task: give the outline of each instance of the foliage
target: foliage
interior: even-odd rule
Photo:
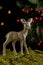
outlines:
[[[31,48],[29,48],[29,55],[27,54],[21,55],[19,51],[18,55],[14,55],[14,53],[12,51],[8,50],[7,51],[7,55],[5,57],[1,55],[0,56],[0,65],[43,65],[43,51],[35,50],[31,50]]]
[[[34,4],[37,4],[39,1],[40,0],[27,0]]]
[[[43,13],[40,15],[43,16]]]
[[[16,5],[21,8],[28,9],[28,11],[31,5],[36,5],[36,6],[34,6],[36,11],[38,11],[38,10],[43,10],[43,1],[40,0],[40,1],[39,0],[28,0],[28,1],[24,0],[24,2],[23,1],[18,1],[18,0],[16,1]],[[29,1],[31,4],[29,5]],[[26,4],[26,2],[28,3]],[[28,6],[27,8],[26,6]],[[26,8],[25,7],[26,7]]]

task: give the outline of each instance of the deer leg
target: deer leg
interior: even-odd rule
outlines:
[[[24,46],[27,53],[28,55],[29,53],[27,46],[26,41],[27,40],[24,40]]]
[[[9,42],[10,42],[8,38],[3,44],[3,56],[6,56],[6,47]]]
[[[14,54],[17,55],[16,49],[15,46],[16,41],[13,41],[12,43]]]
[[[23,54],[23,41],[20,41],[21,51],[22,56]]]

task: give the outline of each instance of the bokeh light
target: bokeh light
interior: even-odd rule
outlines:
[[[4,25],[4,21],[3,23],[2,21],[0,25],[3,26]]]
[[[8,10],[8,14],[11,14],[11,10]]]
[[[2,6],[0,6],[0,11],[2,8]]]

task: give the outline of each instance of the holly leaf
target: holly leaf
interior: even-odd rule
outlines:
[[[16,1],[16,5],[19,7],[22,7],[22,3],[18,1]]]
[[[40,1],[38,0],[27,0],[30,2],[34,4],[36,4]]]
[[[36,8],[36,12],[38,10],[43,10],[43,6],[41,6],[41,3],[38,3]]]
[[[40,15],[43,16],[43,13]]]
[[[25,5],[24,10],[25,8],[25,11],[30,9],[30,6],[29,5]]]

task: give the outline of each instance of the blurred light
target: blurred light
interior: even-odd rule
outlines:
[[[0,25],[3,26],[4,25],[4,21],[3,23],[2,21]]]
[[[11,14],[11,10],[8,10],[8,14]]]
[[[2,8],[2,6],[0,6],[0,11]]]

